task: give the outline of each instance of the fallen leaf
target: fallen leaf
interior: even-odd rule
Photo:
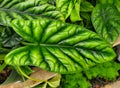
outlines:
[[[117,81],[106,85],[103,87],[101,88],[120,88],[120,81]]]
[[[119,45],[120,43],[120,36],[119,36],[113,45],[113,47]]]
[[[39,68],[34,68],[32,69],[36,72],[34,72],[29,76],[32,78],[37,79],[35,80],[37,81],[28,79],[24,82],[22,82],[18,81],[20,82],[10,83],[5,85],[1,85],[0,88],[26,88],[30,87],[30,88],[35,86],[50,79],[54,77],[59,75],[59,74],[51,72],[49,72],[45,70],[43,70]]]
[[[37,81],[29,80],[29,79],[24,82],[24,86],[25,84],[27,87],[28,83],[30,87],[33,87],[43,82],[45,82],[45,81],[54,77],[58,74],[57,73],[49,72],[45,70],[40,69],[38,70],[32,74],[31,73],[30,77],[35,79],[39,81]]]

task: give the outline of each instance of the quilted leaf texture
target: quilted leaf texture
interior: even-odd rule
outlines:
[[[43,18],[38,19],[40,20],[13,20],[11,23],[12,26],[15,31],[27,41],[29,42],[25,43],[24,42],[25,46],[22,47],[12,51],[5,57],[5,62],[10,65],[17,66],[21,66],[25,65],[36,66],[50,71],[62,73],[62,74],[80,71],[88,68],[91,66],[93,66],[98,63],[101,63],[112,60],[116,55],[115,53],[109,44],[107,43],[100,37],[95,33],[80,26],[76,25],[68,24],[60,21],[50,20]]]
[[[53,19],[56,19],[64,21],[64,18],[62,14],[58,11],[57,11],[55,6],[51,4],[50,5],[47,1],[49,0],[0,0],[0,24],[4,25],[8,24],[6,25],[9,25],[11,20],[16,18],[19,19],[32,19],[39,18],[41,16]]]
[[[75,5],[76,1],[77,0],[56,0],[56,6],[58,10],[62,13],[63,13],[63,14],[66,20],[68,17],[69,17]],[[79,9],[79,8],[78,7],[78,9]]]
[[[97,33],[99,34],[107,41],[111,44],[115,44],[114,43],[120,34],[120,14],[116,8],[115,9],[114,5],[108,4],[98,4],[94,9],[92,13],[92,22]]]

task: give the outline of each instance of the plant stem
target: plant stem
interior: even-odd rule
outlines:
[[[4,70],[3,69],[8,65],[4,62],[0,67],[0,72]]]
[[[21,74],[25,77],[29,79],[37,82],[41,82],[45,80],[41,80],[34,78],[33,78],[27,75],[23,72],[19,66],[17,67]]]

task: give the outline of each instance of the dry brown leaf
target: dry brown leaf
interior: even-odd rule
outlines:
[[[101,88],[120,88],[120,81],[116,81],[116,82],[109,84],[108,84]]]
[[[103,88],[111,88],[111,85],[104,85],[106,86],[102,87]]]
[[[120,43],[120,36],[119,36],[113,45],[113,47],[119,45]]]
[[[43,82],[44,81],[45,81],[54,77],[58,74],[57,73],[49,72],[45,70],[40,69],[38,70],[29,76],[32,78],[37,79],[35,80],[39,80],[41,81],[37,81],[29,80],[29,79],[24,82],[25,83],[23,84],[27,86],[29,83],[30,87],[31,87],[35,86]],[[37,68],[34,68],[35,71]]]
[[[30,86],[30,88],[35,86],[45,81],[54,77],[58,75],[57,73],[49,72],[45,70],[43,70],[39,68],[33,68],[33,69],[35,72],[30,75],[30,77],[36,79],[36,81],[35,81],[28,79],[24,82],[18,82],[12,83],[5,85],[1,85],[0,88],[29,88]]]
[[[24,88],[22,84],[22,82],[14,82],[16,83],[12,83],[5,85],[1,85],[0,88]]]

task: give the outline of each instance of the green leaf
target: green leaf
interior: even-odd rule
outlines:
[[[115,0],[99,0],[100,3],[105,4],[113,4],[115,2],[113,1],[117,1]]]
[[[44,83],[41,88],[47,88],[47,83]]]
[[[71,21],[74,22],[82,20],[82,18],[80,16],[80,6],[81,0],[77,0],[73,9],[72,10],[70,17]]]
[[[61,75],[59,74],[53,78],[52,79],[47,81],[48,85],[53,88],[57,88],[60,84]]]
[[[98,1],[102,4],[111,4],[115,6],[116,6],[116,7],[120,13],[120,0],[100,0]]]
[[[50,88],[57,88],[60,84],[61,75],[59,74],[56,75],[56,76],[48,80],[43,84],[41,85],[42,87],[40,88],[49,88],[47,86],[48,84]],[[40,86],[39,85],[39,87],[40,87]],[[36,88],[36,87],[35,86],[35,88]]]
[[[120,0],[116,0],[114,4],[120,13]]]
[[[80,10],[82,12],[91,12],[92,11],[94,7],[90,2],[86,1],[82,1],[81,3]]]
[[[4,27],[0,25],[0,37],[4,29]]]
[[[88,68],[91,66],[96,65],[94,64],[105,62],[113,59],[116,55],[115,53],[109,44],[107,43],[100,37],[95,33],[84,28],[80,26],[76,25],[68,24],[60,21],[50,20],[43,18],[42,18],[38,20],[15,20],[11,22],[13,24],[11,24],[14,30],[21,36],[30,43],[23,43],[27,45],[25,46],[14,50],[8,54],[5,58],[5,62],[10,65],[17,66],[15,65],[19,66],[28,65],[35,66],[51,71],[62,73],[76,72],[77,71]]]
[[[56,0],[56,6],[58,10],[62,13],[63,13],[63,14],[66,20],[70,15],[71,13],[73,8],[74,8],[76,0]]]
[[[2,46],[5,47],[12,48],[18,46],[22,40],[23,39],[10,28],[6,27],[6,29],[5,27],[1,35],[2,40],[1,38],[2,44]]]
[[[15,18],[20,19],[32,19],[39,18],[41,16],[50,18],[54,19],[58,19],[64,21],[63,15],[58,11],[57,11],[55,6],[46,2],[47,1],[39,0],[1,0],[0,3],[0,24],[4,25],[8,25],[10,24],[9,22],[13,19]]]
[[[99,34],[107,41],[111,44],[113,44],[116,40],[118,37],[120,33],[120,14],[114,6],[110,4],[98,4],[94,9],[92,13],[92,22],[97,33]]]
[[[89,13],[83,12],[81,13],[81,17],[85,19],[86,20],[88,21],[86,22],[90,21],[91,18]]]

